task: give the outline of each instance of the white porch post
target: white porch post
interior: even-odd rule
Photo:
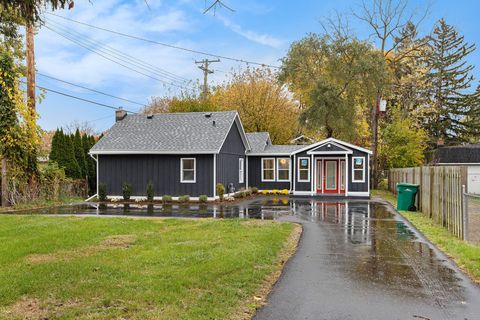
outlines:
[[[348,154],[345,154],[345,197],[349,196],[348,195],[349,175],[348,174],[349,170],[348,159]]]
[[[314,157],[312,153],[311,158],[310,166],[311,168],[311,195],[314,195],[314,182],[316,171],[316,164],[314,164]]]
[[[296,156],[294,153],[293,158],[293,164],[291,164],[291,168],[293,171],[291,177],[291,192],[293,189],[293,193],[295,193],[295,189],[296,175],[296,170],[297,166],[296,161]]]

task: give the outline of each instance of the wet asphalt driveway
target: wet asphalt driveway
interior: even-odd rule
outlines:
[[[283,215],[278,219],[298,222],[303,225],[303,232],[297,253],[287,264],[280,279],[269,296],[266,305],[258,311],[254,319],[260,320],[305,319],[480,319],[480,289],[467,278],[442,254],[427,243],[425,239],[411,229],[388,205],[373,201],[329,202],[300,200],[292,201],[293,215]]]

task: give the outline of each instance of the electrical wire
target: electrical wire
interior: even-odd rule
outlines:
[[[140,71],[134,68],[130,67],[111,58],[104,54],[100,53],[94,49],[91,48],[86,45],[81,43],[81,42],[76,40],[57,31],[50,27],[45,25],[45,29],[46,28],[72,42],[104,58],[105,59],[115,63],[125,68],[145,76],[157,81],[164,83],[164,84],[180,88],[181,89],[188,89],[188,88],[163,80]]]
[[[193,53],[219,58],[227,60],[239,62],[247,64],[256,65],[274,68],[279,69],[280,67],[274,65],[263,63],[237,58],[225,56],[187,48],[182,47],[144,38],[137,36],[120,32],[97,26],[69,18],[49,12],[45,13],[66,20],[82,25],[118,35],[138,40],[171,48]]]
[[[44,90],[68,97],[93,104],[103,107],[112,109],[116,110],[120,107],[117,107],[98,102],[91,100],[79,97],[69,94],[62,92],[49,88],[42,86],[36,85],[36,87]],[[124,109],[124,111],[129,112],[127,113],[137,114],[137,112],[132,111]],[[28,84],[24,81],[19,81],[25,84]]]
[[[100,91],[86,87],[70,82],[51,76],[38,72],[36,74],[41,76],[44,77],[70,85],[77,87],[94,92],[100,94],[110,97],[128,102],[134,104],[142,106],[145,106],[145,104],[116,96]]]

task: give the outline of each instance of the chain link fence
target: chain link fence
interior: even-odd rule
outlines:
[[[464,239],[471,242],[480,243],[480,195],[476,195],[472,194],[464,193],[464,220],[465,225],[464,234]]]

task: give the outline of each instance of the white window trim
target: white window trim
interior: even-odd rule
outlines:
[[[290,158],[287,158],[283,157],[281,158],[277,158],[276,161],[276,174],[277,180],[275,181],[282,182],[289,182],[291,177],[291,163]],[[286,179],[279,179],[279,172],[280,170],[279,161],[284,159],[288,161],[288,169],[282,169],[283,171],[288,170],[288,178]]]
[[[239,183],[244,183],[245,165],[244,167],[245,161],[244,163],[244,158],[239,158]]]
[[[276,177],[276,165],[275,158],[261,158],[261,181],[264,182],[274,182]],[[264,160],[272,160],[273,162],[273,179],[264,179]]]
[[[196,183],[196,158],[180,158],[180,182],[183,183]],[[184,160],[193,160],[193,180],[184,180],[183,173],[183,164]]]
[[[365,181],[365,168],[366,164],[365,161],[365,157],[361,156],[356,156],[358,157],[352,157],[352,172],[351,170],[352,176],[352,182],[357,183],[364,183]],[[362,179],[360,180],[356,180],[355,177],[355,170],[361,170],[359,169],[354,169],[355,165],[355,159],[356,159],[359,158],[363,159],[362,177]]]
[[[297,161],[297,181],[300,182],[310,182],[310,170],[311,166],[310,161],[310,157],[299,157]],[[301,172],[300,164],[302,160],[307,160],[308,162],[308,168],[302,170],[308,170],[307,179],[302,180],[300,177],[300,170]]]

